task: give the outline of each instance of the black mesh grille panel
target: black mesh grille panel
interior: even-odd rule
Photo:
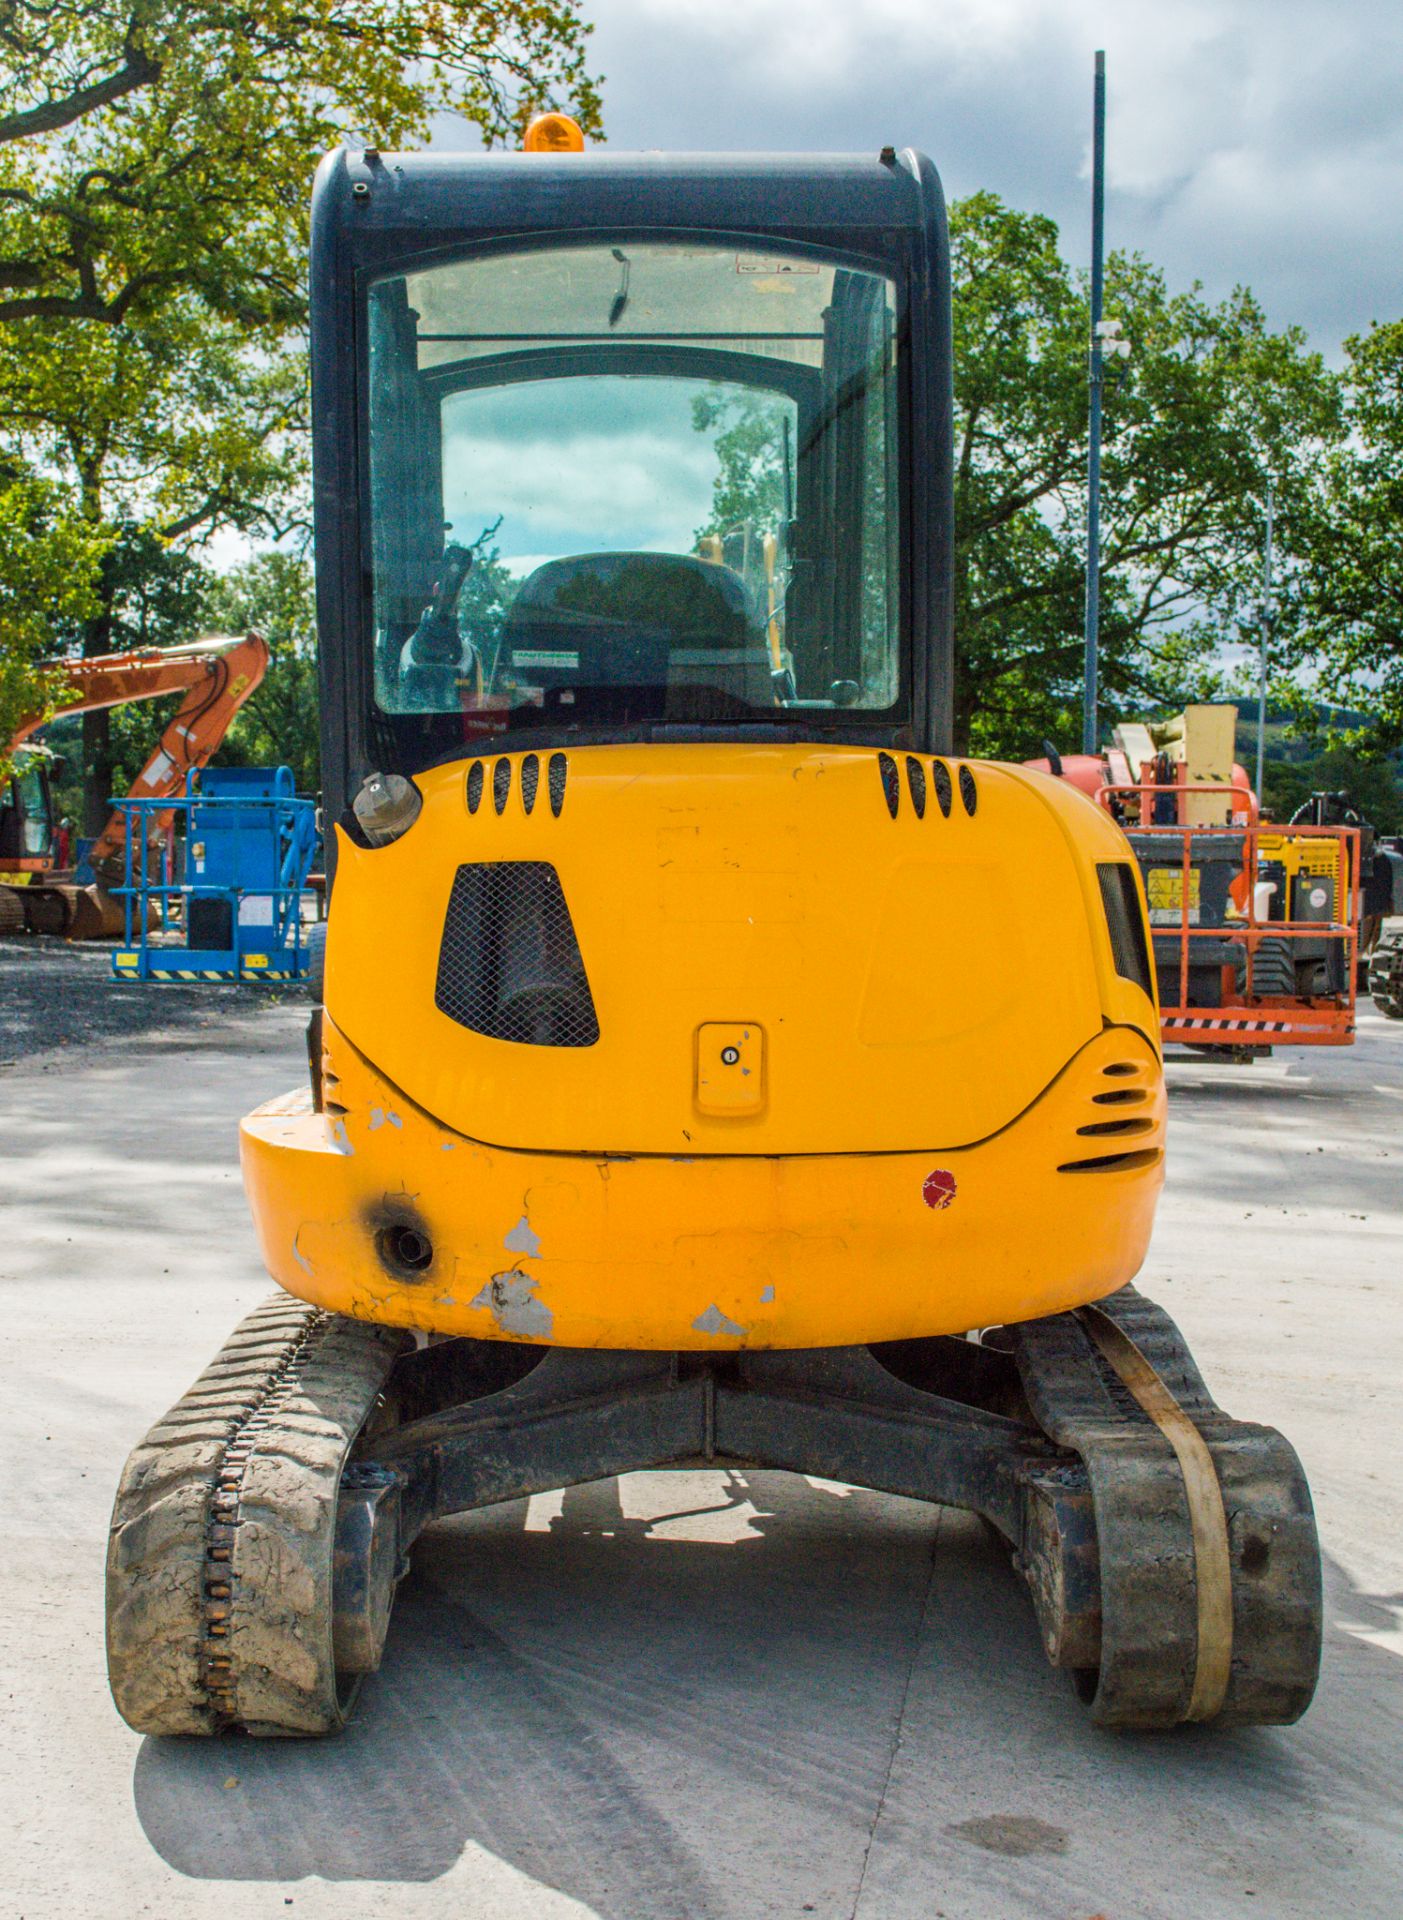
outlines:
[[[566,901],[554,866],[541,862],[462,864],[455,876],[444,927],[435,992],[436,1008],[462,1026],[492,1038],[540,1046],[585,1047],[599,1040],[597,1016]]]
[[[1142,912],[1132,869],[1125,863],[1099,863],[1097,871],[1117,974],[1140,986],[1149,997],[1153,998],[1153,988]]]

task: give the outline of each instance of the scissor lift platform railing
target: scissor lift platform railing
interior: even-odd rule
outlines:
[[[1241,795],[1218,784],[1103,784],[1096,797],[1103,806],[1119,815],[1130,797],[1138,799],[1142,816],[1159,800],[1206,792],[1228,803],[1231,817],[1218,823],[1121,821],[1144,875],[1169,866],[1177,875],[1176,897],[1167,905],[1150,900],[1151,926],[1160,992],[1161,1035],[1163,1042],[1238,1049],[1296,1045],[1349,1045],[1354,1037],[1360,893],[1359,832],[1353,827],[1266,824],[1244,816]],[[1258,912],[1257,891],[1262,844],[1310,840],[1336,843],[1331,917],[1307,920],[1264,917]],[[1258,979],[1275,989],[1260,955],[1265,942],[1303,961],[1322,945],[1338,952],[1338,962],[1325,964],[1325,991],[1258,991]],[[1240,878],[1241,901],[1231,901],[1220,918],[1204,922],[1203,889],[1194,889],[1193,876],[1212,852],[1230,855]],[[1212,962],[1215,943],[1221,968],[1218,1004],[1196,1002],[1191,989],[1191,970]],[[1174,962],[1166,968],[1162,956],[1172,940]],[[1172,927],[1155,916],[1178,912]],[[1161,842],[1166,857],[1154,857]]]
[[[128,981],[256,980],[301,979],[308,971],[309,953],[301,927],[302,898],[316,843],[314,803],[296,795],[289,769],[231,769],[227,774],[192,776],[184,797],[116,802],[126,816],[124,884],[112,890],[124,905],[124,944],[113,955],[114,977]],[[187,876],[179,882],[164,878],[163,848],[151,833],[154,815],[176,818],[184,830]],[[224,939],[194,940],[192,925],[203,902],[222,903],[227,912],[209,917],[225,931]],[[178,919],[185,943],[152,939],[153,926],[168,930]]]

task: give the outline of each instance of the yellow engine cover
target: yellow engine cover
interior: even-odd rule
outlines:
[[[1154,1028],[1150,1003],[1112,970],[1093,862],[1129,857],[1115,824],[1061,782],[988,763],[968,769],[975,811],[967,810],[956,768],[917,761],[926,804],[918,816],[906,756],[893,756],[898,806],[892,817],[878,754],[854,748],[642,745],[570,750],[558,813],[549,798],[549,755],[537,759],[534,805],[526,811],[522,754],[488,764],[469,812],[471,762],[421,775],[422,816],[398,842],[368,851],[341,837],[327,954],[326,1007],[339,1030],[403,1093],[449,1128],[501,1146],[558,1152],[790,1154],[952,1147],[985,1138],[1023,1112],[1110,1015]],[[461,864],[547,862],[559,877],[598,1016],[595,1044],[569,1047],[519,1045],[470,1030],[435,1005],[446,912]],[[749,1031],[756,1061],[736,1069],[749,1097],[730,1096],[703,1037],[723,1028]]]
[[[373,851],[341,841],[328,955],[322,1111],[305,1095],[273,1102],[244,1121],[243,1168],[268,1268],[288,1290],[339,1312],[442,1333],[581,1346],[694,1349],[844,1344],[944,1333],[1050,1313],[1107,1294],[1133,1277],[1143,1259],[1162,1175],[1164,1102],[1156,1007],[1141,986],[1118,973],[1097,866],[1117,863],[1142,901],[1132,855],[1110,818],[1064,783],[1030,772],[841,748],[700,746],[571,749],[552,770],[546,755],[440,768],[420,777],[423,813],[398,841]],[[476,1027],[444,983],[466,958],[444,931],[461,874],[516,861],[559,880],[594,1008],[584,1044],[542,1044]]]

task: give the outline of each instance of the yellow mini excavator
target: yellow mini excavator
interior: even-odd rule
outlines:
[[[1320,1650],[1320,1565],[1308,1490],[1287,1442],[1218,1410],[1171,1320],[1135,1290],[1163,1174],[1165,1103],[1144,902],[1133,855],[1111,818],[1062,780],[951,754],[951,302],[942,190],[925,157],[588,156],[557,122],[516,155],[333,153],[315,186],[312,265],[317,563],[327,818],[337,823],[324,985],[310,1027],[310,1085],[244,1120],[243,1169],[265,1261],[280,1288],[133,1454],[118,1491],[108,1566],[108,1668],[120,1713],[150,1734],[319,1734],[339,1728],[380,1651],[414,1538],[440,1516],[607,1475],[704,1461],[788,1469],[974,1510],[1007,1542],[1047,1647],[1105,1726],[1292,1721],[1310,1702]]]

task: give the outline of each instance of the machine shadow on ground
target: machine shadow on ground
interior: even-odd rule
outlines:
[[[1065,1681],[1046,1667],[1025,1598],[1001,1551],[969,1517],[771,1472],[702,1476],[722,1491],[669,1516],[666,1475],[645,1475],[654,1505],[645,1518],[616,1479],[555,1496],[547,1518],[523,1500],[443,1524],[424,1537],[398,1602],[386,1658],[345,1736],[325,1743],[144,1741],[135,1766],[134,1805],[147,1838],[172,1869],[199,1880],[429,1882],[447,1873],[475,1845],[608,1920],[677,1920],[755,1913],[735,1865],[749,1851],[765,1855],[775,1910],[850,1915],[879,1816],[888,1841],[882,1912],[925,1912],[931,1872],[943,1860],[957,1881],[1016,1870],[1008,1896],[1037,1903],[1065,1879],[1069,1844],[1093,1867],[1100,1832],[1147,1820],[1170,1856],[1226,1791],[1236,1800],[1247,1844],[1271,1853],[1270,1833],[1319,1816],[1324,1776],[1349,1749],[1323,1690],[1303,1730],[1113,1738],[1091,1729]],[[1354,1637],[1394,1627],[1393,1601],[1360,1595],[1332,1569],[1331,1650],[1351,1647],[1352,1686],[1396,1687],[1397,1655]],[[1056,1837],[1064,1830],[1031,1817],[1052,1810],[1078,1830],[1046,1845],[1055,1860],[993,1860],[966,1839],[995,1816]],[[1399,1783],[1373,1776],[1364,1791],[1386,1809]],[[1054,1755],[1055,1792],[1032,1787]]]

